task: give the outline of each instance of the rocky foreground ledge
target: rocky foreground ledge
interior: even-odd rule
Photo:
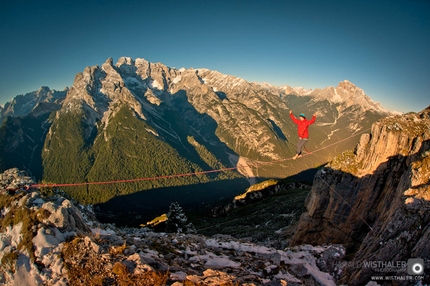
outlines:
[[[334,285],[341,272],[340,265],[345,253],[344,247],[337,245],[329,245],[318,247],[306,245],[279,250],[254,244],[243,240],[239,241],[229,236],[218,235],[210,238],[193,234],[155,233],[147,229],[118,228],[110,224],[102,224],[96,220],[91,207],[80,205],[58,192],[47,194],[47,192],[24,187],[32,183],[31,178],[15,168],[1,174],[0,206],[1,212],[0,227],[0,284],[13,285],[194,285]]]

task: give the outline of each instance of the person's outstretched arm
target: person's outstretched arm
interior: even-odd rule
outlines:
[[[316,113],[314,113],[310,121],[309,120],[309,125],[313,124],[315,122],[316,118]]]
[[[297,119],[293,114],[291,109],[289,112],[290,117],[293,121],[294,123],[298,124],[299,120],[300,119]]]

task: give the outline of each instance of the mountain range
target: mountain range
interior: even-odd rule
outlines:
[[[315,169],[329,161],[334,155],[355,146],[359,134],[367,131],[375,120],[394,114],[370,99],[362,90],[346,79],[337,86],[314,90],[284,86],[278,87],[265,83],[253,83],[237,77],[206,69],[178,69],[136,58],[121,57],[115,65],[110,57],[103,65],[88,67],[76,75],[72,86],[60,92],[43,87],[37,91],[15,97],[0,110],[2,125],[0,132],[0,169],[16,167],[26,170],[38,180],[49,183],[97,182],[193,173],[234,167],[236,170],[161,180],[143,180],[133,184],[90,185],[66,189],[82,203],[103,203],[117,197],[146,190],[145,201],[154,196],[151,192],[163,191],[184,202],[184,197],[195,199],[192,204],[237,195],[248,185],[265,178],[281,178],[302,173],[306,170]],[[309,117],[316,112],[318,121],[310,127],[310,139],[306,146],[308,155],[295,162],[287,159],[294,155],[298,129],[288,116],[290,108],[297,115],[303,112]],[[202,185],[210,194],[201,195]],[[184,185],[189,186],[186,191],[177,191]],[[182,192],[190,192],[185,197]]]

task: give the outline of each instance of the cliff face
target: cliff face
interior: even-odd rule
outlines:
[[[337,157],[328,165],[317,173],[312,190],[306,202],[307,212],[302,215],[300,222],[292,241],[293,244],[305,244],[343,243],[354,257],[352,262],[375,261],[406,261],[411,257],[426,258],[430,257],[430,214],[430,107],[417,114],[412,113],[401,116],[387,117],[373,124],[371,133],[363,135],[354,151],[345,152]],[[375,274],[371,268],[357,268],[351,267],[344,269],[344,281],[349,284],[358,284],[369,281],[371,275]]]
[[[251,204],[264,199],[282,191],[296,189],[305,189],[309,190],[311,186],[297,182],[293,182],[285,183],[279,182],[275,180],[269,180],[259,183],[255,184],[246,189],[246,192],[239,195],[234,198],[232,202],[224,206],[220,206],[216,207],[211,210],[211,215],[214,217],[225,215],[234,209],[243,206]]]

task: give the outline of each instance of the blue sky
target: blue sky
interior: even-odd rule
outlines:
[[[386,108],[404,112],[421,110],[430,105],[430,0],[386,1],[382,0],[338,1],[281,1],[223,1],[154,1],[42,1],[0,1],[0,105],[15,96],[36,90],[42,85],[59,90],[72,85],[75,75],[87,66],[100,65],[111,56],[115,63],[119,57],[144,58],[151,62],[160,62],[170,67],[207,68],[257,82],[268,82],[275,85],[301,86],[307,88],[322,88],[328,86],[337,86],[339,82],[347,79],[364,90],[366,94]]]

